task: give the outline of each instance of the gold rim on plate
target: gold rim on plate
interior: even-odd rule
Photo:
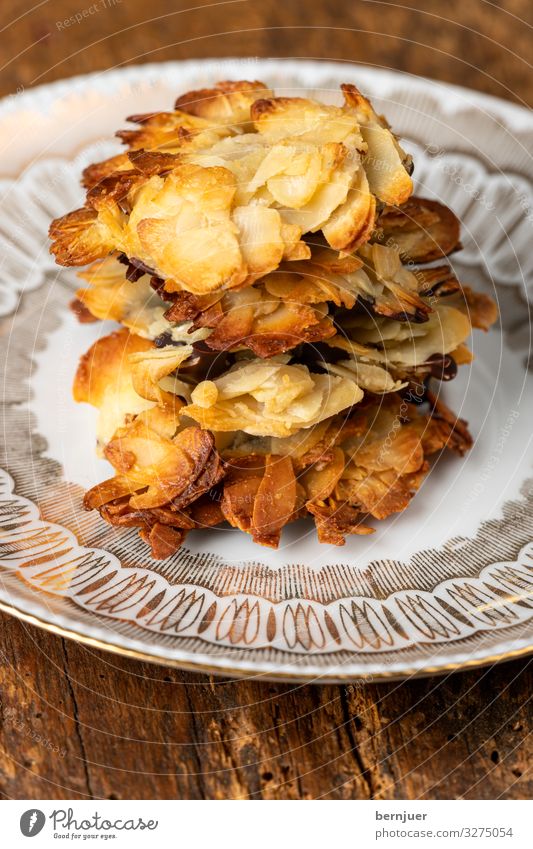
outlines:
[[[326,684],[363,682],[372,683],[402,680],[406,678],[419,678],[484,667],[527,656],[533,653],[533,644],[515,650],[457,663],[450,663],[439,666],[427,666],[419,669],[407,668],[399,672],[362,673],[355,675],[302,675],[287,673],[269,673],[231,667],[213,667],[203,663],[162,657],[104,641],[46,621],[33,614],[29,614],[12,605],[0,600],[0,611],[28,624],[45,630],[57,636],[72,640],[95,649],[102,650],[127,658],[188,671],[223,677],[242,678],[247,680],[260,679],[265,681]]]

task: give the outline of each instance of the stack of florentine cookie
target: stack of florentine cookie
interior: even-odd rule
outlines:
[[[462,455],[473,442],[466,427],[438,399],[438,380],[449,380],[472,356],[464,343],[474,326],[487,329],[497,316],[493,302],[461,285],[443,258],[459,247],[459,223],[451,211],[437,203],[412,197],[411,162],[386,123],[352,84],[343,86],[344,105],[332,107],[309,99],[277,97],[260,82],[226,82],[179,97],[174,110],[131,117],[138,128],[118,133],[129,150],[85,170],[86,206],[52,222],[52,250],[61,265],[87,266],[74,308],[81,320],[114,319],[124,327],[97,341],[82,359],[75,378],[75,398],[100,408],[98,444],[117,473],[85,494],[85,504],[115,526],[137,526],[157,558],[167,557],[181,544],[188,531],[228,522],[262,544],[277,547],[283,525],[305,516],[314,518],[320,542],[343,544],[346,534],[370,534],[369,521],[404,510],[429,469],[428,457],[446,447]]]

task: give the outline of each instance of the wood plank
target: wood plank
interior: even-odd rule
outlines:
[[[6,616],[0,616],[0,638],[4,653],[0,675],[1,715],[0,793],[10,798],[68,798],[315,799],[496,798],[522,798],[532,792],[525,772],[533,753],[525,732],[528,727],[528,694],[531,690],[531,661],[524,660],[445,678],[362,686],[307,686],[225,680],[139,663],[94,650],[31,628]]]
[[[263,0],[259,3],[236,1],[214,5],[205,0],[193,3],[178,0],[170,7],[166,0],[153,0],[148,6],[140,0],[109,3],[106,8],[77,22],[71,17],[84,12],[78,0],[58,0],[34,9],[31,0],[2,0],[1,25],[11,24],[2,45],[4,67],[0,82],[0,94],[10,94],[21,88],[77,74],[134,63],[217,56],[324,58],[388,67],[468,86],[520,102],[531,103],[532,87],[529,57],[532,8],[528,0],[507,0],[504,8],[477,0],[465,4],[464,0],[428,0],[413,10],[386,2],[333,3],[328,0]],[[253,62],[243,63],[244,77],[254,76]]]

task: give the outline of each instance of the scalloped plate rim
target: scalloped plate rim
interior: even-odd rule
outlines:
[[[431,662],[432,657],[424,657],[408,668],[400,661],[379,672],[358,671],[355,664],[332,664],[331,672],[317,668],[315,673],[309,663],[301,672],[286,673],[279,664],[254,660],[241,666],[231,657],[216,657],[173,649],[171,655],[154,654],[141,648],[142,642],[115,633],[115,637],[121,643],[105,641],[96,626],[83,622],[84,633],[69,627],[74,619],[69,619],[68,626],[60,623],[65,617],[53,615],[49,620],[32,611],[34,603],[28,603],[26,611],[4,598],[0,598],[0,609],[20,619],[71,639],[115,653],[151,662],[223,675],[256,676],[270,680],[310,681],[315,679],[326,682],[354,680],[396,680],[412,675],[444,674],[449,671],[494,663],[533,652],[533,644],[529,638],[516,640],[503,651],[497,651],[500,644],[465,657],[465,650],[443,657],[442,663]],[[230,57],[223,59],[207,59],[151,63],[85,74],[40,85],[3,99],[0,103],[0,118],[26,106],[43,105],[43,94],[49,106],[59,96],[75,94],[92,81],[104,77],[126,82],[156,73],[169,73],[178,68],[189,70],[200,67],[205,70],[212,62],[218,69],[231,68],[232,63],[249,63],[260,72],[281,71],[304,73],[307,69],[336,77],[344,67],[385,81],[392,86],[409,80],[409,85],[436,96],[446,114],[473,107],[476,102],[496,117],[516,121],[521,125],[512,129],[523,129],[525,124],[533,127],[530,113],[524,107],[481,92],[424,77],[415,77],[403,72],[374,68],[356,63],[324,62],[313,60],[276,60]],[[448,101],[442,98],[443,92],[456,95]],[[300,656],[302,661],[310,658],[310,654]],[[500,648],[507,646],[503,640]],[[11,102],[17,102],[13,110]]]
[[[400,70],[374,67],[363,63],[289,58],[291,59],[277,59],[258,57],[233,57],[207,57],[202,59],[172,60],[164,62],[137,63],[122,67],[80,74],[33,86],[0,99],[0,117],[18,109],[9,107],[13,103],[33,105],[32,101],[38,102],[43,94],[66,94],[104,76],[113,82],[114,77],[126,79],[139,75],[155,73],[161,69],[168,72],[175,68],[193,69],[199,65],[215,65],[221,69],[236,63],[258,67],[262,66],[269,70],[276,70],[282,66],[287,68],[289,73],[294,69],[315,71],[319,70],[336,76],[343,67],[355,68],[363,75],[368,74],[391,84],[407,78],[411,86],[427,91],[428,87],[454,94],[458,98],[471,100],[495,109],[501,109],[506,118],[512,117],[532,124],[530,112],[525,106],[507,101],[497,96],[456,84],[446,82],[430,77],[415,75]],[[452,104],[456,107],[458,102],[456,98]],[[449,108],[450,113],[457,110]]]

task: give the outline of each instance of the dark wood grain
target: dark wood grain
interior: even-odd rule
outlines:
[[[2,70],[0,94],[67,76],[130,63],[214,56],[254,56],[327,58],[391,68],[461,84],[525,103],[531,103],[533,84],[529,61],[533,8],[529,0],[508,0],[496,3],[485,0],[408,0],[404,5],[376,0],[352,0],[348,4],[332,0],[203,0],[151,0],[150,4],[137,0],[54,0],[34,8],[33,0],[1,0],[2,26],[8,26],[2,37]],[[80,22],[68,22],[69,17],[86,13]]]
[[[90,650],[1,616],[0,637],[4,655],[0,676],[2,700],[2,754],[0,758],[0,789],[7,798],[232,798],[289,799],[520,798],[532,791],[526,773],[532,754],[527,737],[531,676],[527,660],[437,679],[363,686],[291,686],[260,682],[236,682],[165,669]]]
[[[529,742],[528,703],[532,677],[527,659],[445,678],[376,685],[336,687],[285,686],[263,682],[233,682],[137,663],[87,649],[0,615],[0,794],[12,798],[383,798],[521,798],[532,793],[526,770],[532,754]],[[505,3],[455,1],[412,3],[413,8],[382,2],[335,3],[330,0],[268,0],[226,3],[107,0],[77,23],[64,24],[68,18],[96,5],[89,0],[54,0],[32,10],[29,0],[2,0],[2,52],[0,94],[70,75],[135,62],[211,56],[287,56],[329,58],[394,68],[462,84],[527,104],[533,101],[533,78],[529,62],[532,6],[529,0],[509,0]]]

